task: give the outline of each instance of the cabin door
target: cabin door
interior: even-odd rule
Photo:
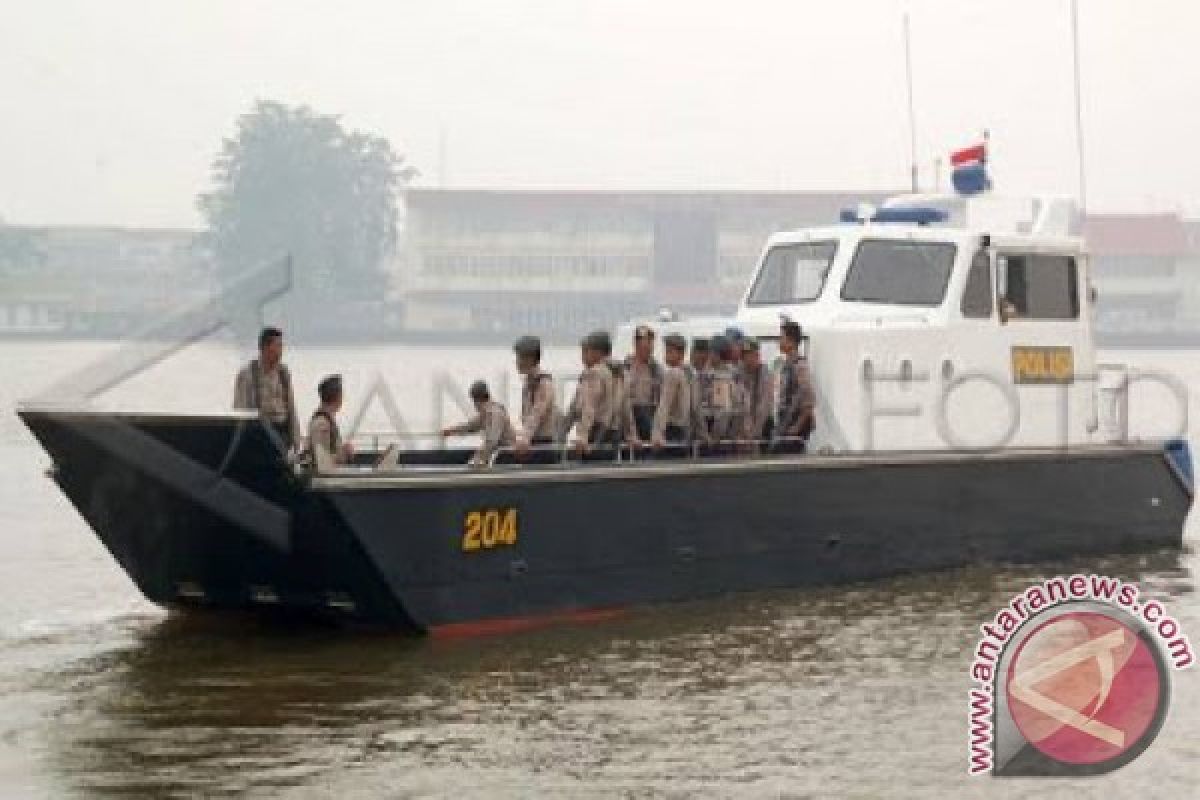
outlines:
[[[1008,365],[1003,380],[1011,389],[1010,398],[1020,416],[1012,446],[1062,446],[1086,441],[1094,410],[1091,380],[1094,369],[1094,356],[1084,310],[1080,267],[1076,253],[998,246],[993,253],[993,269],[996,281],[998,339]]]

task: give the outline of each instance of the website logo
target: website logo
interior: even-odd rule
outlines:
[[[969,694],[969,773],[1005,776],[1069,776],[1103,774],[1131,762],[1149,747],[1164,723],[1169,705],[1171,670],[1189,668],[1194,661],[1189,641],[1159,601],[1140,602],[1139,588],[1114,578],[1077,575],[1045,581],[1016,596],[991,622],[980,627],[983,634],[970,669],[975,685]]]

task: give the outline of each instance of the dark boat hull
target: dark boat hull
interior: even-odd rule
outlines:
[[[478,473],[419,471],[403,478],[361,474],[302,482],[290,476],[261,425],[222,418],[163,418],[24,411],[22,416],[53,458],[57,483],[147,597],[164,605],[318,615],[425,631],[716,595],[725,592],[849,582],[985,562],[1021,562],[1181,546],[1183,523],[1191,503],[1190,478],[1158,447],[1134,447],[971,454],[809,457],[532,468]],[[471,549],[469,516],[490,514],[511,523],[503,535],[491,530],[491,546]]]

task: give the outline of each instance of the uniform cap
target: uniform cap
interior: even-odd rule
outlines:
[[[803,334],[800,324],[790,319],[785,319],[781,322],[780,329],[781,333],[798,342],[801,340]]]
[[[742,349],[746,352],[760,352],[760,343],[758,339],[754,337],[746,337],[742,342]]]
[[[471,384],[468,393],[472,400],[479,401],[484,401],[489,399],[490,395],[486,382],[478,380]]]
[[[594,331],[583,338],[580,345],[585,348],[597,350],[607,355],[611,352],[611,340],[608,333],[604,331]]]
[[[692,341],[692,348],[693,352],[709,352],[711,348],[709,339],[705,338],[694,338]]]
[[[540,358],[541,354],[541,343],[539,338],[534,336],[526,335],[517,339],[513,347],[514,353],[520,356],[531,356],[535,358]]]
[[[663,341],[665,347],[680,350],[686,350],[687,344],[685,337],[677,333],[672,333],[665,336]]]
[[[724,334],[725,337],[732,342],[740,344],[746,337],[742,329],[736,326],[730,326],[725,329]]]
[[[328,402],[342,392],[342,378],[338,373],[324,377],[319,383],[317,388],[319,396],[323,402]]]

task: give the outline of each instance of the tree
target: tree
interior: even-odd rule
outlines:
[[[226,280],[285,253],[293,257],[295,288],[301,301],[380,298],[387,282],[382,268],[394,249],[397,233],[397,193],[415,173],[382,137],[344,129],[338,117],[318,113],[305,106],[290,107],[276,102],[258,101],[252,110],[239,118],[235,137],[226,139],[211,168],[214,191],[200,195],[197,203],[208,224],[208,242]]]
[[[40,235],[26,229],[8,226],[0,218],[0,274],[32,271],[45,265],[46,255]]]

